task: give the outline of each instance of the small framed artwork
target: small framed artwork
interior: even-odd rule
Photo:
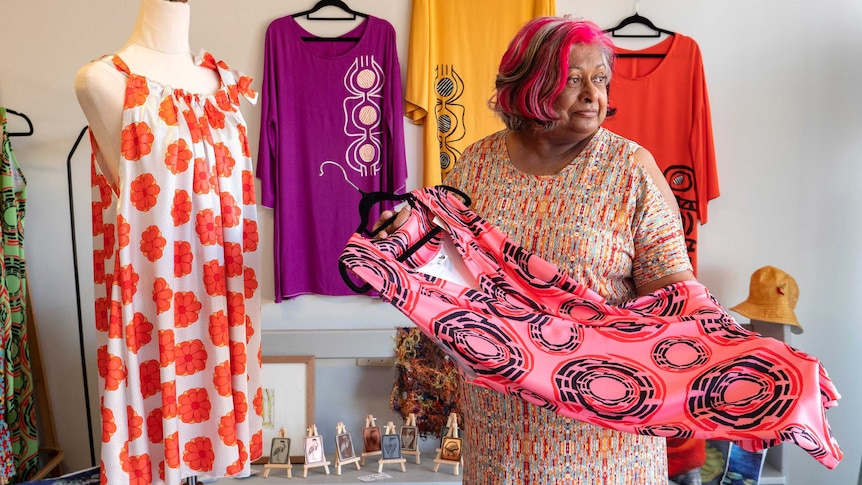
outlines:
[[[382,436],[382,459],[398,459],[402,458],[401,451],[401,442],[399,434],[387,434]]]
[[[340,461],[344,461],[355,457],[355,453],[352,440],[350,433],[337,434],[335,438],[337,455]]]
[[[323,447],[323,442],[321,436],[317,435],[313,436],[309,436],[305,437],[305,464],[308,465],[324,462],[325,458]]]
[[[444,425],[441,429],[440,434],[441,439],[439,444],[438,447],[442,449],[443,442],[443,438],[444,438],[448,435],[449,431],[449,427]]]
[[[363,430],[364,453],[378,452],[381,451],[381,432],[379,427],[368,427]]]
[[[417,428],[416,426],[402,426],[400,431],[401,445],[401,449],[407,451],[415,451],[418,449]]]
[[[285,437],[277,437],[272,439],[271,449],[268,463],[273,464],[288,464],[290,460],[290,439]]]
[[[443,437],[441,449],[441,457],[443,460],[456,461],[460,461],[462,449],[462,442],[461,438],[447,437]]]

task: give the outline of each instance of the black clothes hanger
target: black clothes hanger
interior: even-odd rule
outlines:
[[[30,136],[34,134],[34,128],[32,122],[28,116],[24,114],[8,108],[5,111],[10,114],[17,115],[25,120],[29,128],[27,132],[13,132],[7,133],[7,136]]]
[[[315,21],[350,21],[354,20],[358,17],[366,19],[369,15],[352,9],[344,2],[340,0],[321,0],[310,9],[305,11],[292,14],[292,18],[296,18],[305,16],[308,20]],[[351,15],[348,17],[331,17],[327,16],[321,17],[313,17],[310,15],[327,6],[333,6],[338,8]],[[359,40],[359,37],[348,36],[332,37],[303,36],[302,41],[325,41],[348,42],[355,42]]]
[[[621,20],[619,24],[611,28],[605,30],[605,32],[610,33],[612,37],[631,38],[655,38],[659,37],[663,34],[674,36],[675,32],[660,28],[647,18],[638,14],[638,2],[635,7],[635,13],[632,15]],[[620,33],[621,30],[628,26],[634,24],[639,24],[645,26],[653,31],[652,33],[636,34],[628,34]],[[616,57],[625,58],[629,58],[633,57],[642,58],[664,58],[666,55],[662,53],[618,53]]]

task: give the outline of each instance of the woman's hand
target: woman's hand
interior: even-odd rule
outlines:
[[[410,205],[408,204],[396,212],[392,210],[387,210],[383,211],[378,219],[373,226],[372,233],[374,238],[382,239],[387,237],[403,225],[409,217],[411,209]],[[380,227],[384,225],[385,223],[385,227]],[[378,233],[378,228],[380,228]]]

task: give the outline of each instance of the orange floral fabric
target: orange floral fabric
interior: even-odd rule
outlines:
[[[211,95],[187,93],[135,74],[115,55],[112,64],[127,76],[118,180],[112,184],[99,170],[99,148],[93,139],[92,171],[93,251],[101,420],[101,485],[147,485],[157,483],[176,484],[189,476],[247,476],[251,462],[262,455],[260,388],[260,305],[257,279],[258,241],[253,171],[246,126],[238,106],[240,95],[252,102],[257,100],[249,78],[236,73],[204,51],[198,58],[198,65],[215,70],[221,78],[221,88]]]

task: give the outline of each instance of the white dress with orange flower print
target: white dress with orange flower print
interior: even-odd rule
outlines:
[[[117,183],[112,186],[98,168],[99,149],[92,136],[92,168],[94,259],[98,361],[102,426],[101,466],[103,484],[179,483],[182,478],[193,476],[247,476],[251,461],[262,455],[261,406],[260,300],[257,281],[258,241],[253,169],[244,120],[238,108],[240,94],[254,104],[258,94],[249,88],[251,79],[230,69],[202,51],[195,62],[220,74],[221,88],[213,95],[190,94],[132,73],[117,55],[105,59],[128,77],[123,115],[122,154]]]

